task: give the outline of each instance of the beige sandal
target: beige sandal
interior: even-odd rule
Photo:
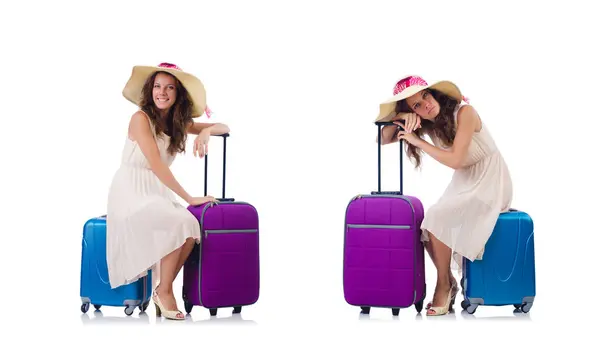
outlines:
[[[153,294],[153,299],[156,309],[156,315],[159,316],[164,315],[165,318],[175,320],[184,320],[183,314],[181,311],[177,310],[174,311],[166,310],[162,304],[156,292],[156,290]],[[182,315],[182,317],[178,317],[178,313]]]
[[[459,291],[458,285],[457,282],[453,282],[453,284],[451,288],[451,294],[452,292],[450,306],[451,307],[454,305],[456,297]],[[426,307],[427,311],[428,310],[431,308],[432,304],[432,302],[429,302]]]
[[[451,304],[454,300],[452,297],[452,292],[453,294],[452,287],[450,291],[449,291],[447,299],[445,305],[442,307],[432,307],[428,308],[427,312],[427,316],[438,316],[447,314],[452,304]]]

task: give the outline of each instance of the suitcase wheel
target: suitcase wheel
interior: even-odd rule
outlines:
[[[525,303],[521,308],[521,311],[524,313],[528,313],[530,310],[533,304],[532,302],[527,302],[529,303]]]
[[[474,314],[478,306],[478,304],[471,304],[467,306],[466,310],[468,314]]]
[[[466,300],[464,300],[461,302],[461,306],[468,314],[472,314],[475,313],[476,310],[479,305],[480,304],[473,304]]]
[[[210,308],[209,311],[210,311],[210,315],[212,316],[216,316],[217,314],[217,308]]]
[[[423,308],[423,304],[424,304],[423,300],[420,301],[416,303],[415,304],[415,308],[417,312],[417,313],[421,313],[421,312]]]
[[[102,305],[94,305],[94,307],[96,310],[100,310],[101,306]]]
[[[361,307],[361,314],[367,314],[367,316],[370,312],[370,307]]]
[[[528,313],[530,310],[533,304],[532,302],[526,302],[528,303],[518,304],[520,305],[515,304],[514,307],[524,313]]]
[[[149,304],[149,301],[146,301],[139,305],[138,310],[139,308],[140,312],[145,312]]]
[[[240,306],[236,306],[238,307],[234,307],[233,312],[233,314],[237,314],[241,313],[242,309],[242,307]]]
[[[464,300],[461,302],[461,306],[463,310],[466,310],[468,308],[469,304],[466,300]]]
[[[398,316],[400,311],[400,308],[392,308],[392,312],[393,316]]]
[[[184,302],[184,307],[188,315],[189,313],[190,315],[190,311],[191,312],[193,308],[193,304],[189,303],[191,302],[185,301]]]
[[[81,305],[81,311],[84,313],[86,313],[89,309],[90,304],[89,303],[85,303]]]
[[[136,306],[126,306],[126,309],[125,307],[124,311],[127,316],[131,316],[133,314],[135,307]]]

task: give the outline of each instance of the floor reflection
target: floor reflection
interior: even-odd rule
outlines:
[[[136,324],[145,325],[153,323],[160,325],[204,324],[209,325],[257,325],[256,321],[243,318],[241,313],[224,316],[210,316],[199,319],[195,319],[191,314],[187,314],[184,320],[172,320],[162,317],[155,317],[154,313],[149,314],[146,312],[141,313],[137,312],[130,316],[123,315],[106,315],[100,310],[96,310],[80,315],[81,320],[84,325],[127,324],[125,325]],[[151,321],[150,315],[153,317]]]
[[[254,320],[243,319],[242,314],[238,313],[239,314],[232,314],[228,316],[221,317],[217,316],[209,316],[211,317],[196,320],[189,314],[186,315],[186,323],[193,324],[218,325],[258,325]]]
[[[515,320],[528,321],[532,321],[531,317],[530,317],[529,313],[523,313],[520,309],[515,309],[512,311],[512,315],[494,316],[485,316],[485,314],[481,315],[481,314],[478,315],[479,310],[472,314],[470,314],[465,310],[461,310],[461,315],[462,319],[467,320],[493,320],[497,321],[502,320]]]
[[[512,311],[508,310],[506,315],[500,315],[490,316],[485,313],[485,308],[479,310],[473,314],[470,314],[458,307],[456,309],[451,308],[447,315],[433,316],[427,316],[427,310],[424,308],[422,312],[412,316],[403,315],[402,310],[399,316],[393,316],[391,312],[388,317],[378,313],[374,316],[371,314],[363,314],[359,312],[358,317],[359,321],[391,321],[404,320],[413,318],[417,321],[422,321],[426,316],[426,320],[455,321],[459,318],[462,320],[512,320],[533,321],[528,313],[524,313],[518,309]],[[494,315],[499,311],[493,311]]]
[[[146,312],[137,314],[135,313],[130,316],[126,316],[124,313],[122,316],[105,316],[101,310],[95,310],[81,315],[81,320],[84,325],[93,324],[114,324],[118,323],[129,324],[138,324],[142,325],[146,324],[150,324],[150,320],[149,316]]]
[[[390,313],[389,317],[387,318],[384,316],[379,315],[375,317],[374,317],[369,314],[365,314],[359,313],[357,318],[361,321],[395,321],[404,320],[408,317],[402,315],[398,316],[394,316]],[[417,313],[413,318],[418,321],[423,319],[423,315],[421,313]]]

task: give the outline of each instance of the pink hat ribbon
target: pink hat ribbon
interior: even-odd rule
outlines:
[[[428,86],[428,83],[422,78],[418,76],[409,76],[398,81],[394,88],[393,93],[394,96],[403,91],[407,88],[411,86],[417,85],[420,86]],[[467,103],[469,103],[469,101],[467,97],[463,96],[463,100]]]
[[[171,63],[163,62],[164,63],[160,63],[157,67],[161,68],[165,68],[174,69],[180,71],[184,71],[176,65]],[[212,116],[212,112],[209,108],[208,105],[206,105],[205,112],[208,118],[209,118]]]

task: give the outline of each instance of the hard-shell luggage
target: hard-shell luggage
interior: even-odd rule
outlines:
[[[480,305],[489,306],[512,305],[526,314],[531,309],[536,294],[535,273],[534,238],[534,231],[533,220],[527,213],[512,208],[509,212],[501,213],[491,236],[485,246],[483,258],[472,262],[467,259],[463,259],[463,275],[461,279],[464,299],[460,306],[472,315]]]
[[[202,235],[200,244],[195,246],[184,265],[184,274],[183,297],[186,312],[190,313],[194,306],[202,306],[209,309],[212,316],[216,315],[218,308],[233,307],[233,313],[240,313],[243,306],[255,304],[259,297],[260,276],[259,255],[259,218],[256,208],[248,203],[225,197],[226,149],[226,140],[229,134],[223,136],[223,167],[222,198],[217,198],[219,203],[187,207],[199,221]],[[208,156],[205,156],[204,187],[205,197],[207,194]]]
[[[102,306],[123,306],[126,315],[132,315],[136,306],[142,313],[146,310],[150,300],[152,284],[150,270],[148,274],[135,282],[112,289],[109,282],[106,255],[106,216],[100,216],[89,219],[85,224],[83,230],[80,283],[81,311],[86,314],[91,303],[98,310]]]
[[[424,247],[420,239],[421,231],[420,227],[424,216],[423,204],[417,197],[403,195],[402,170],[402,143],[398,144],[400,148],[400,191],[381,192],[381,126],[395,124],[379,122],[378,127],[378,190],[368,194],[355,196],[348,204],[345,217],[343,269],[343,283],[345,300],[348,304],[361,307],[362,313],[368,314],[371,307],[392,308],[393,315],[398,315],[400,308],[406,308],[414,305],[417,312],[421,313],[426,292],[424,254]]]

